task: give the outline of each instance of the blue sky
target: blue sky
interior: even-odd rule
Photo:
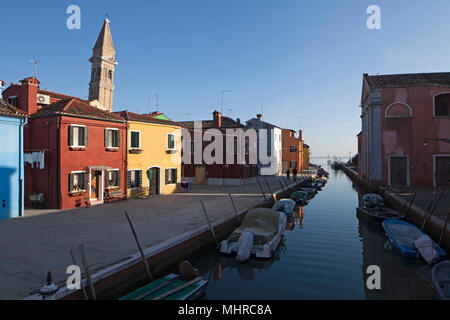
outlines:
[[[232,89],[224,98],[224,114],[246,121],[264,108],[263,119],[284,128],[299,129],[300,125],[304,131],[304,140],[310,145],[313,156],[332,154],[347,156],[349,152],[356,153],[356,135],[360,129],[360,102],[362,73],[379,74],[450,71],[450,0],[416,1],[342,0],[338,1],[256,0],[74,1],[30,1],[2,2],[2,49],[0,53],[0,79],[10,82],[16,82],[34,73],[31,58],[39,59],[38,76],[42,88],[87,99],[90,76],[89,59],[104,18],[108,13],[118,63],[115,74],[114,110],[126,109],[136,112],[155,111],[155,94],[160,93],[159,109],[175,120],[190,120],[211,119],[213,109],[220,109],[222,89]],[[81,7],[81,30],[66,29],[66,7],[75,3]],[[380,6],[382,30],[367,30],[367,7],[373,4]]]

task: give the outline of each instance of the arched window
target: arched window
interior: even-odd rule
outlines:
[[[443,94],[439,94],[434,97],[434,116],[450,116],[450,93],[441,93]]]
[[[391,104],[386,108],[385,113],[385,118],[389,118],[412,117],[413,115],[412,109],[408,104],[401,102],[396,102]]]
[[[112,70],[109,70],[108,73],[108,79],[111,80],[112,80]]]

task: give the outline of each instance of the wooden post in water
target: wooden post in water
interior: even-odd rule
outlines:
[[[447,227],[448,221],[449,221],[450,213],[450,208],[448,211],[447,217],[444,224],[443,229],[441,233],[440,238],[438,244],[440,245],[442,241],[444,238]]]
[[[262,176],[263,180],[264,180],[267,187],[269,191],[272,196],[273,201],[276,202],[276,200],[275,196],[270,188],[270,187],[267,181],[264,176]]]
[[[211,232],[213,236],[213,237],[217,244],[217,238],[215,233],[214,228],[213,228],[208,216],[204,203],[202,199],[200,199],[201,205],[205,216]]]
[[[406,216],[408,215],[411,207],[415,199],[417,193],[415,191],[414,193],[409,204],[408,208],[406,212]]]
[[[127,219],[131,229],[132,233],[134,237],[139,250],[141,255],[142,260],[146,268],[147,273],[151,281],[153,281],[153,279],[148,265],[147,260],[146,260],[142,249],[136,234],[135,230],[131,221],[127,213],[127,211],[125,211],[125,215]]]
[[[237,219],[240,224],[240,218],[238,212],[234,203],[234,201],[232,197],[231,193],[228,193],[230,199],[235,213]]]
[[[424,218],[422,223],[421,230],[423,230],[425,225],[427,221],[428,216],[434,201],[435,195],[436,194],[435,191],[433,191],[431,200],[425,212]]]
[[[85,290],[84,286],[82,282],[82,279],[80,279],[80,284],[83,294],[83,296],[85,300],[88,300],[88,297]],[[73,253],[71,249],[70,248],[70,252],[73,264],[77,266],[78,266],[78,265],[75,258]]]
[[[79,247],[80,254],[85,273],[90,290],[92,299],[95,300],[96,300],[96,296],[94,288],[92,281],[90,272],[87,260],[86,258],[83,244],[80,244]]]
[[[260,189],[261,192],[263,196],[265,201],[267,200],[264,192],[261,185],[259,180],[257,176],[256,175],[256,180]]]
[[[286,197],[287,197],[287,193],[284,188],[283,185],[279,179],[279,183],[282,189],[283,193],[285,196]]]

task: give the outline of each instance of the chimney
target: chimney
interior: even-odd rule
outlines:
[[[29,77],[20,81],[21,83],[21,93],[23,94],[23,98],[19,98],[19,108],[25,111],[30,115],[31,115],[37,112],[37,97],[39,85],[40,82],[34,77]]]
[[[220,128],[222,125],[222,114],[218,111],[217,110],[213,112],[213,117],[214,127],[216,128]]]
[[[303,139],[302,132],[304,131],[300,130],[299,131],[299,140],[302,141],[303,141]]]
[[[262,114],[258,114],[256,115],[259,122],[260,121],[262,120]]]

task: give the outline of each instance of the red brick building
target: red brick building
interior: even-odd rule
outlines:
[[[362,127],[359,165],[362,178],[371,186],[384,185],[431,186],[442,186],[447,184],[450,174],[450,73],[421,73],[417,74],[380,75],[371,76],[364,73],[363,79],[361,103],[362,117]]]
[[[282,129],[282,169],[284,174],[289,167],[291,173],[295,167],[300,174],[303,170],[303,157],[302,159],[303,151],[302,134],[302,130],[299,130],[299,134],[297,138],[295,135],[296,131],[289,129]]]
[[[32,206],[31,199],[36,199],[37,194],[43,194],[45,199],[44,207],[60,209],[72,208],[92,204],[104,203],[104,191],[121,190],[126,195],[126,121],[119,116],[92,106],[86,101],[77,98],[40,89],[38,80],[34,78],[26,78],[19,84],[12,84],[3,93],[4,99],[29,114],[29,120],[24,129],[25,187],[25,206]]]
[[[249,164],[249,152],[250,148],[249,141],[246,137],[244,154],[245,164],[238,163],[238,156],[236,152],[233,153],[234,164],[227,164],[226,158],[231,146],[226,143],[227,129],[235,130],[240,129],[246,131],[246,127],[239,122],[227,117],[222,116],[221,112],[213,111],[213,120],[207,120],[201,121],[202,125],[200,132],[194,127],[194,121],[180,122],[181,126],[190,132],[191,139],[190,150],[192,150],[190,163],[182,162],[182,179],[193,182],[197,184],[222,185],[243,185],[255,182],[255,178],[258,172],[257,159],[254,164]],[[208,164],[203,157],[201,163],[196,163],[194,152],[197,152],[197,157],[201,152],[202,156],[207,146],[212,142],[208,141],[203,141],[202,137],[205,136],[205,132],[210,129],[216,129],[217,135],[221,135],[223,139],[223,156],[222,163],[216,163]],[[234,151],[238,149],[237,141],[238,137],[231,134],[228,135],[234,140]],[[197,137],[202,142],[197,145],[201,148],[197,150],[195,146],[195,141]],[[183,141],[183,154],[190,145]],[[253,147],[256,153],[256,141],[255,139]],[[215,138],[213,134],[210,138],[213,143]]]

